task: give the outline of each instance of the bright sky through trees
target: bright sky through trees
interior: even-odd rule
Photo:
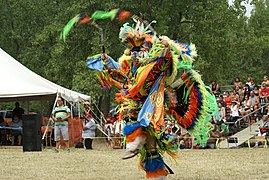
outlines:
[[[247,11],[246,14],[247,17],[250,17],[252,9],[253,9],[253,6],[249,4],[243,2],[242,4],[245,5]],[[232,4],[234,0],[228,0],[228,3],[231,5]]]

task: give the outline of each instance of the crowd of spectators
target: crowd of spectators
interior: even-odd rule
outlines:
[[[244,124],[250,121],[248,120],[254,120],[261,119],[262,115],[269,115],[269,83],[268,76],[265,75],[261,84],[258,83],[256,84],[251,76],[247,77],[247,79],[245,83],[242,82],[239,77],[236,77],[233,86],[232,90],[230,91],[221,92],[218,84],[214,80],[211,84],[212,92],[216,97],[219,109],[217,113],[212,120],[212,124],[214,124],[214,128],[211,132],[211,136],[214,138],[222,137],[223,136],[227,136],[229,131],[225,125],[237,122],[240,116]]]
[[[193,148],[193,143],[194,137],[190,134],[183,128],[182,128],[175,123],[175,120],[173,120],[169,118],[165,118],[165,124],[164,122],[165,130],[165,134],[166,134],[170,135],[171,139],[172,139],[178,144],[178,148],[181,149],[188,149]]]
[[[233,125],[236,126],[235,122],[241,117],[247,117],[251,113],[254,119],[262,118],[262,114],[269,114],[269,105],[261,110],[264,112],[258,111],[259,108],[269,102],[269,81],[267,76],[265,76],[261,85],[254,82],[253,78],[249,76],[244,84],[239,77],[235,78],[232,89],[229,91],[222,92],[220,87],[217,81],[213,81],[210,86],[211,86],[212,92],[216,97],[218,106],[218,111],[212,119],[213,128],[210,132],[211,139],[213,140],[212,142],[215,146],[216,139],[229,136],[231,132],[229,126]],[[194,137],[190,134],[183,128],[177,125],[174,120],[166,118],[165,121],[165,133],[171,135],[175,139],[179,146],[179,149],[194,148],[193,143]],[[261,127],[263,127],[268,124],[269,121],[265,121]],[[243,118],[243,122],[248,123],[248,118]],[[260,128],[263,129],[263,133],[265,128]],[[269,129],[269,125],[267,128]]]

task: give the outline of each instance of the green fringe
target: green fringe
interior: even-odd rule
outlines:
[[[60,39],[64,41],[64,42],[66,41],[66,37],[69,32],[71,29],[79,20],[80,15],[79,14],[77,15],[68,22],[65,26],[63,30],[60,35]]]
[[[192,85],[188,88],[187,93],[185,88],[184,90],[183,96],[185,104],[187,101],[187,99],[189,95],[190,91],[196,81],[199,84],[198,87],[201,93],[202,99],[202,103],[200,111],[200,115],[197,120],[196,123],[195,128],[189,132],[195,137],[194,144],[200,144],[201,146],[205,146],[207,142],[207,141],[210,137],[210,132],[213,128],[213,126],[210,122],[212,116],[216,114],[218,110],[218,107],[216,101],[215,96],[211,94],[208,87],[204,85],[203,81],[201,80],[201,76],[195,71],[191,69],[190,71],[190,75],[187,80],[184,81],[184,84],[191,80],[192,80],[194,81]]]
[[[91,16],[91,18],[93,21],[94,22],[99,19],[104,19],[111,18],[113,20],[115,17],[118,11],[118,9],[115,9],[108,12],[104,11],[95,11]]]
[[[179,69],[180,68],[187,69],[191,69],[192,67],[192,63],[190,62],[180,61],[178,64],[177,68]]]

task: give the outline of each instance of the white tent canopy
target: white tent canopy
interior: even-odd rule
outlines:
[[[0,48],[0,101],[7,101],[30,100],[36,100],[51,99],[55,99],[56,95],[59,94],[66,100],[75,102],[83,100],[90,100],[90,97],[86,95],[73,91],[53,83],[33,72],[29,69],[24,66]]]

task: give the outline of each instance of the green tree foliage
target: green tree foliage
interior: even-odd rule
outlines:
[[[165,35],[185,43],[192,43],[196,44],[199,56],[194,64],[194,68],[199,70],[207,84],[216,79],[222,85],[230,84],[238,75],[244,82],[248,75],[252,75],[259,84],[263,75],[268,74],[269,40],[269,17],[268,0],[235,0],[233,4],[229,6],[228,1],[210,0],[191,0],[171,1],[151,0],[147,1],[137,0],[113,1],[81,0],[75,1],[43,0],[39,1],[27,0],[19,1],[2,0],[0,8],[0,25],[0,46],[6,51],[33,71],[58,84],[92,96],[96,103],[102,94],[109,98],[110,92],[101,89],[96,77],[96,73],[88,69],[86,65],[87,57],[101,52],[100,35],[99,30],[93,26],[83,25],[77,26],[70,31],[66,43],[60,41],[59,36],[62,29],[67,22],[78,13],[82,12],[90,14],[97,10],[108,10],[119,8],[130,11],[135,14],[141,13],[147,21],[157,20],[157,24],[153,25],[159,35]],[[97,22],[104,30],[106,52],[116,60],[122,53],[125,46],[119,42],[118,33],[122,23],[107,20]],[[242,3],[250,1],[255,7],[249,20],[245,15],[246,10]]]
[[[252,46],[249,46],[249,52],[251,53],[252,57],[252,62],[249,70],[256,74],[255,78],[261,80],[257,82],[261,84],[262,78],[260,78],[264,75],[268,75],[269,73],[269,19],[269,0],[253,0],[252,3],[255,7],[251,17],[250,16],[249,23],[249,28],[252,32],[251,43]]]

